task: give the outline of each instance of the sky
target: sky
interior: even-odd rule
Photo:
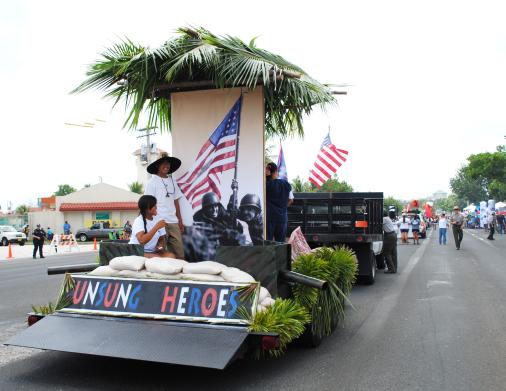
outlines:
[[[403,199],[422,198],[440,190],[449,191],[449,180],[470,154],[491,151],[504,142],[506,131],[506,26],[504,19],[506,8],[501,2],[441,1],[317,1],[193,2],[137,1],[0,1],[0,113],[0,155],[1,159],[0,206],[4,212],[10,202],[13,208],[22,203],[35,204],[38,197],[52,195],[60,184],[67,183],[78,189],[102,181],[124,188],[136,179],[135,160],[131,153],[141,145],[136,133],[122,128],[126,115],[121,103],[112,110],[112,101],[102,99],[100,91],[77,95],[68,93],[85,79],[86,68],[108,47],[125,37],[145,46],[156,47],[173,36],[176,28],[183,26],[202,26],[217,34],[229,34],[247,41],[258,36],[256,44],[295,63],[320,82],[346,85],[347,96],[337,96],[338,104],[323,111],[317,109],[304,121],[306,138],[282,140],[290,180],[299,175],[305,179],[329,127],[332,141],[338,147],[349,151],[349,159],[338,171],[339,178],[348,182],[357,191],[383,191],[385,195]],[[170,134],[164,133],[153,138],[160,148],[171,151]],[[66,123],[96,122],[95,128],[69,127]],[[276,155],[280,140],[272,140],[273,149]]]

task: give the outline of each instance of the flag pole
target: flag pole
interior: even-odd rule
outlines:
[[[233,192],[232,195],[232,209],[231,213],[234,220],[236,219],[238,200],[238,183],[237,179],[238,167],[239,143],[240,139],[240,128],[241,122],[243,93],[241,88],[240,103],[240,108],[238,118],[236,141],[235,161],[234,166],[234,177],[232,181],[231,188]]]

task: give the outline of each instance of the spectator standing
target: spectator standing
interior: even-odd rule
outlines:
[[[411,224],[414,244],[419,244],[419,236],[421,221],[420,223],[420,218],[416,213],[411,222]]]
[[[495,227],[497,223],[497,221],[495,211],[492,211],[488,216],[487,221],[488,219],[489,233],[489,234],[487,238],[489,240],[495,240],[493,236],[494,236],[495,231]]]
[[[448,223],[445,213],[442,213],[439,219],[438,225],[439,231],[439,244],[442,245],[446,245]]]
[[[499,234],[503,235],[504,234],[505,226],[505,216],[501,214],[498,214],[496,217],[498,230]]]
[[[150,195],[155,197],[157,201],[157,211],[159,218],[165,221],[166,239],[167,250],[175,254],[177,258],[184,259],[184,251],[182,238],[182,234],[184,227],[181,216],[179,204],[179,200],[182,196],[181,190],[171,175],[181,166],[181,160],[174,157],[170,157],[166,154],[162,154],[160,158],[152,163],[147,168],[148,173],[153,175],[146,187],[145,195]],[[135,235],[135,229],[132,227],[132,235]]]
[[[408,237],[409,227],[411,222],[409,218],[410,217],[407,217],[406,213],[402,213],[402,216],[397,223],[399,227],[401,234],[401,243],[406,244],[408,243]]]
[[[41,228],[40,224],[37,224],[36,228],[33,232],[32,235],[34,247],[33,252],[33,259],[36,259],[36,254],[38,250],[39,253],[40,258],[45,258],[43,255],[43,246],[46,233]]]
[[[65,235],[69,235],[70,233],[71,226],[70,225],[68,222],[69,221],[65,221],[64,225],[63,226],[63,232]]]
[[[266,209],[267,231],[267,240],[274,240],[278,242],[283,242],[286,240],[287,226],[287,208],[290,202],[291,185],[285,179],[279,179],[279,174],[277,165],[272,162],[268,163],[265,171],[267,176],[266,187]]]
[[[53,238],[54,234],[53,230],[49,227],[47,229],[47,238],[50,242]]]
[[[383,221],[384,240],[383,243],[383,252],[387,266],[388,270],[385,270],[385,273],[397,273],[397,236],[394,224],[391,219],[386,212],[384,212]]]
[[[456,247],[457,250],[460,250],[461,243],[463,238],[463,230],[464,216],[460,213],[460,209],[457,205],[453,209],[453,213],[451,217],[450,222],[452,226],[452,229]]]

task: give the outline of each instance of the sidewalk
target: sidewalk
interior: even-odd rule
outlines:
[[[66,255],[80,253],[93,252],[93,243],[89,243],[81,244],[78,243],[78,249],[74,247],[70,252],[68,248],[60,248],[56,255],[53,247],[51,250],[49,244],[45,244],[43,248],[43,253],[44,257],[52,257],[62,255]],[[11,246],[13,258],[8,261],[14,261],[18,259],[28,258],[32,258],[34,245],[28,243],[23,246],[19,246],[18,244],[12,244]],[[0,260],[7,260],[8,252],[8,246],[0,246]],[[39,254],[37,252],[37,258],[39,258]],[[99,245],[97,242],[97,249]]]

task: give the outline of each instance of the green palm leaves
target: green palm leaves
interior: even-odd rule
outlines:
[[[101,58],[89,67],[86,78],[73,92],[77,93],[92,89],[106,91],[105,96],[116,99],[114,105],[123,100],[129,113],[124,125],[132,129],[138,126],[141,113],[148,112],[148,126],[158,126],[163,130],[170,130],[170,96],[172,92],[212,88],[243,87],[250,89],[263,88],[265,100],[265,129],[267,136],[275,136],[303,135],[303,116],[310,114],[315,105],[323,106],[335,103],[331,90],[308,76],[303,70],[279,56],[257,47],[254,39],[248,44],[235,37],[215,35],[203,28],[179,28],[176,37],[167,41],[157,49],[144,48],[127,39],[113,46],[102,53]]]

